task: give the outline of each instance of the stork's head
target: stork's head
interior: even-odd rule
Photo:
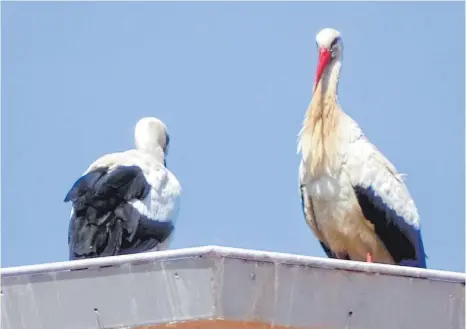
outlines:
[[[330,28],[325,28],[316,34],[316,39],[317,45],[319,52],[319,56],[317,70],[316,75],[315,85],[316,87],[321,78],[326,68],[333,62],[340,60],[342,54],[343,46],[340,34],[340,32],[334,29]]]
[[[154,117],[146,117],[139,120],[136,125],[135,130],[135,143],[137,149],[151,153],[157,152],[157,149],[163,151],[165,157],[166,153],[167,155],[170,139],[166,125],[160,120]]]

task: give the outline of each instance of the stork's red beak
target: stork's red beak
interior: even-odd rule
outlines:
[[[328,64],[330,60],[331,56],[331,52],[326,48],[320,48],[319,53],[319,57],[316,75],[314,90],[317,86],[322,76],[324,70]]]

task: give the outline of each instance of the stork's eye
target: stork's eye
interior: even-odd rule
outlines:
[[[338,43],[340,39],[339,37],[338,37],[334,39],[331,44],[330,47],[331,54],[332,58],[335,58],[337,54],[338,44]]]
[[[332,42],[330,46],[330,49],[334,50],[336,48],[338,41],[339,43],[340,38],[338,37],[336,38],[332,41]]]

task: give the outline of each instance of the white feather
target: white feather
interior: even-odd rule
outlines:
[[[347,129],[354,135],[358,135],[359,138],[349,140],[346,151],[347,167],[347,171],[353,186],[359,185],[363,187],[371,187],[374,191],[384,202],[388,207],[392,209],[401,217],[416,228],[419,228],[419,216],[417,208],[411,196],[403,179],[394,166],[363,134],[361,130],[355,122],[347,115],[343,114],[344,119],[341,123],[347,125]]]

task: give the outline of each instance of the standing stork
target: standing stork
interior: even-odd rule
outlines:
[[[333,258],[401,265],[425,268],[427,262],[421,235],[418,211],[401,176],[394,167],[364,135],[358,124],[342,111],[338,102],[337,89],[342,57],[343,46],[339,31],[326,27],[316,35],[319,57],[312,100],[305,117],[298,141],[298,151],[302,156],[299,170],[300,190],[303,210],[306,221],[319,241],[328,257]]]
[[[166,167],[166,157],[170,141],[167,128],[163,122],[153,116],[139,119],[135,129],[135,140],[136,148],[122,152],[108,154],[98,158],[74,184],[66,196],[64,202],[72,201],[72,208],[68,236],[70,260],[76,259],[100,257],[167,249],[170,242],[179,210],[181,187],[177,179]]]

